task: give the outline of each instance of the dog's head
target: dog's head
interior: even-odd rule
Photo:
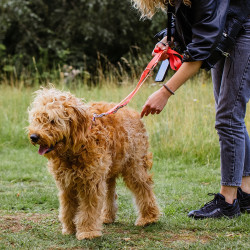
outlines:
[[[62,153],[70,149],[73,153],[79,151],[82,146],[86,143],[87,135],[91,122],[91,115],[87,106],[79,99],[67,92],[63,92],[53,88],[48,89],[44,88],[35,92],[35,98],[28,111],[29,117],[28,135],[30,140],[33,145],[39,144],[39,154],[44,155],[48,158],[51,154],[58,153]]]

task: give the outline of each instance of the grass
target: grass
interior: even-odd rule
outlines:
[[[192,209],[198,208],[210,199],[207,193],[218,192],[220,184],[219,153],[218,139],[214,127],[214,106],[211,80],[204,81],[202,74],[187,83],[171,98],[164,111],[159,115],[143,118],[150,137],[151,149],[154,154],[154,165],[152,171],[154,173],[155,191],[162,213],[159,223],[143,228],[139,228],[134,225],[136,214],[130,193],[119,179],[117,188],[119,208],[116,223],[104,227],[103,235],[100,239],[77,241],[74,236],[61,236],[61,227],[58,221],[58,207],[57,190],[53,180],[46,168],[46,159],[37,154],[37,149],[29,144],[24,128],[27,126],[27,108],[32,98],[32,93],[38,88],[11,87],[4,85],[0,85],[0,160],[0,249],[149,249],[249,249],[250,215],[244,214],[236,219],[207,220],[197,221],[188,218],[187,213]],[[101,88],[82,86],[77,84],[69,86],[59,85],[59,88],[69,89],[79,97],[84,97],[86,101],[101,100],[118,102],[132,90],[135,83],[131,84],[125,82],[119,86],[103,84]],[[139,111],[147,98],[158,86],[145,84],[129,105]],[[248,114],[247,127],[249,128],[250,122]]]

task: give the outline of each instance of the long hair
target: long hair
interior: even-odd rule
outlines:
[[[141,18],[147,18],[151,19],[157,10],[157,9],[161,9],[163,10],[165,9],[167,4],[169,3],[169,4],[173,5],[175,4],[175,0],[131,0],[133,4],[133,6],[141,12]],[[191,6],[191,0],[181,0],[185,5],[190,6]]]

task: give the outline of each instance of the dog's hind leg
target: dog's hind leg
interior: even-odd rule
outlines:
[[[59,211],[59,220],[61,221],[62,225],[62,234],[66,235],[75,233],[75,226],[73,221],[76,213],[76,210],[78,206],[76,195],[76,191],[72,190],[74,189],[69,189],[60,190],[59,193],[60,208]]]
[[[77,230],[76,236],[78,240],[91,239],[96,237],[100,237],[102,234],[101,229],[102,231],[102,219],[101,214],[103,206],[106,190],[106,184],[104,180],[101,180],[97,182],[91,178],[90,180],[81,185],[79,182],[77,189],[78,191],[78,198],[79,204],[76,216],[74,221],[76,226],[76,232]]]
[[[117,199],[117,195],[115,191],[116,181],[116,177],[112,177],[114,178],[109,178],[107,181],[107,191],[104,206],[102,214],[103,218],[103,223],[107,224],[112,223],[115,221],[116,214],[117,210],[117,205],[116,201]]]
[[[129,189],[133,192],[139,212],[139,216],[136,221],[135,225],[142,226],[156,222],[158,219],[160,214],[158,206],[156,202],[155,196],[153,192],[153,187],[152,189],[153,183],[152,178],[147,169],[150,168],[141,162],[139,160],[137,163],[133,162],[128,165],[123,173],[123,177],[125,182]]]

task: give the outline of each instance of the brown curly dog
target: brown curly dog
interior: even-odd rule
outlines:
[[[60,207],[59,218],[62,224],[62,234],[75,234],[79,240],[101,236],[102,223],[110,223],[114,222],[117,210],[115,186],[117,177],[122,176],[127,186],[134,194],[139,212],[135,225],[142,226],[158,221],[159,211],[152,188],[153,182],[151,176],[148,172],[152,165],[152,157],[148,150],[149,145],[146,131],[138,113],[128,108],[124,108],[115,114],[92,121],[93,112],[98,114],[108,110],[115,105],[102,102],[85,104],[78,98],[68,92],[63,92],[53,88],[48,89],[44,88],[37,91],[34,100],[29,109],[29,123],[28,132],[31,143],[40,145],[39,154],[44,155],[48,160],[48,167],[56,182],[59,192]]]

